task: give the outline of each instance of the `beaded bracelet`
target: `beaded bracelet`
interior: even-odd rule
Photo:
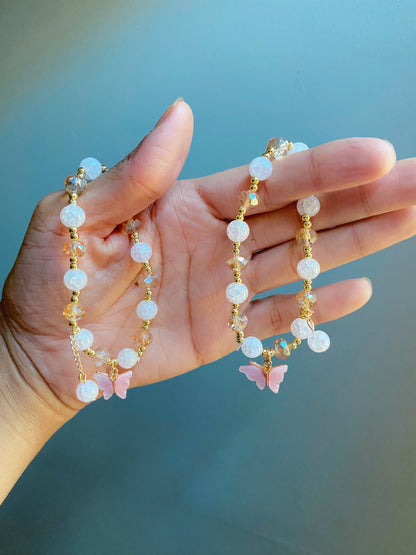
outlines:
[[[257,195],[259,182],[269,178],[273,169],[271,160],[283,158],[285,155],[309,149],[304,143],[293,143],[280,137],[274,137],[268,142],[266,151],[262,156],[254,158],[248,167],[251,180],[250,189],[242,192],[240,196],[241,203],[235,219],[227,226],[227,235],[233,243],[233,256],[226,262],[234,276],[234,281],[226,287],[226,299],[232,303],[231,315],[228,324],[235,333],[237,345],[248,358],[256,358],[262,355],[264,360],[261,365],[251,361],[249,366],[240,366],[239,371],[245,374],[248,379],[256,382],[257,387],[262,390],[267,387],[276,394],[288,368],[286,364],[273,367],[272,360],[273,355],[280,359],[287,359],[305,338],[312,351],[323,352],[329,348],[330,339],[324,331],[315,329],[312,319],[313,307],[317,301],[316,296],[312,291],[312,280],[320,274],[320,265],[312,256],[312,244],[317,240],[317,233],[312,229],[311,218],[319,212],[320,206],[318,198],[312,195],[297,202],[297,211],[302,216],[303,226],[296,234],[296,241],[303,246],[304,258],[297,264],[297,273],[303,281],[303,290],[296,295],[300,314],[292,323],[290,329],[295,338],[290,343],[281,337],[275,341],[272,349],[264,348],[261,340],[254,336],[244,337],[244,330],[248,323],[247,317],[239,312],[240,305],[248,299],[248,289],[242,282],[241,273],[247,266],[248,260],[240,255],[240,245],[249,235],[249,226],[244,220],[246,212],[253,206],[257,206],[259,201]]]
[[[85,311],[79,301],[81,291],[87,284],[87,274],[78,267],[78,259],[86,254],[86,245],[79,239],[78,228],[85,222],[86,216],[84,211],[77,203],[77,199],[87,191],[87,181],[91,181],[108,169],[94,158],[85,158],[80,164],[77,174],[66,177],[65,188],[68,194],[68,204],[60,211],[60,219],[63,225],[69,228],[70,240],[64,246],[63,251],[69,258],[70,269],[64,274],[64,284],[72,293],[70,303],[65,306],[63,313],[72,329],[70,336],[71,347],[78,373],[79,383],[76,389],[76,396],[81,401],[87,403],[96,399],[101,388],[105,400],[109,399],[114,393],[119,397],[124,399],[129,386],[133,368],[142,356],[146,348],[153,340],[149,330],[150,322],[158,312],[157,304],[152,300],[152,290],[158,283],[158,277],[153,274],[149,261],[152,254],[152,247],[139,239],[138,229],[140,224],[138,220],[130,220],[123,225],[123,231],[131,237],[132,243],[130,254],[135,262],[142,263],[143,271],[136,282],[145,289],[145,298],[137,305],[136,312],[143,322],[133,338],[135,349],[129,347],[121,349],[116,358],[110,357],[108,351],[102,347],[92,348],[94,337],[91,331],[86,328],[80,328],[77,322],[85,315]],[[94,374],[95,381],[88,378],[84,371],[79,351],[83,351],[87,355],[92,358],[96,366],[102,368]],[[129,370],[120,374],[118,367]]]

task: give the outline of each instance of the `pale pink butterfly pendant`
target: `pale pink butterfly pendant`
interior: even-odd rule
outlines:
[[[112,397],[114,392],[119,398],[125,399],[127,394],[127,390],[129,386],[132,375],[132,371],[128,371],[118,375],[118,376],[115,380],[111,380],[107,374],[95,373],[94,377],[97,383],[99,388],[103,391],[103,396],[105,400],[107,400]]]
[[[265,372],[263,366],[251,361],[249,366],[240,366],[239,371],[246,375],[247,378],[251,381],[255,381],[258,388],[262,390],[267,386],[273,393],[278,393],[280,385],[284,378],[284,375],[288,368],[288,365],[281,365],[271,368],[269,372]]]

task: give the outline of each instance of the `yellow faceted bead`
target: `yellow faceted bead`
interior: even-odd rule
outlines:
[[[297,232],[295,237],[298,244],[302,245],[306,244],[310,244],[311,245],[315,243],[317,239],[317,233],[312,229],[308,229],[302,228]]]
[[[85,310],[84,309],[80,304],[72,302],[65,306],[65,307],[63,311],[63,315],[67,320],[74,321],[80,320],[85,314]]]

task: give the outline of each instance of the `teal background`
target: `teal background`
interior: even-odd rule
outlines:
[[[90,405],[53,437],[22,477],[0,510],[0,554],[258,554],[399,555],[416,553],[415,329],[414,238],[377,254],[321,275],[319,284],[366,274],[373,280],[374,297],[360,312],[324,326],[332,338],[332,349],[321,356],[300,348],[280,395],[263,395],[236,372],[241,356],[237,354],[167,382],[131,391],[126,401]],[[195,139],[182,177],[198,176],[245,163],[263,150],[268,137],[278,134],[314,145],[345,136],[380,136],[393,142],[400,158],[414,155],[416,148],[415,44],[416,10],[414,0],[336,2],[328,0],[174,2],[25,1],[3,0],[0,5],[0,36],[1,268],[2,282],[11,268],[34,207],[41,197],[63,186],[63,179],[84,156],[93,155],[112,166],[141,140],[170,102],[183,95],[195,113]]]

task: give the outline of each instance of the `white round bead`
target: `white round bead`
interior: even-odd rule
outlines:
[[[91,157],[87,157],[81,161],[79,167],[84,168],[86,172],[85,176],[87,180],[92,180],[98,177],[102,172],[102,166],[100,162],[96,159]]]
[[[250,358],[255,358],[261,355],[263,351],[263,347],[262,343],[258,338],[253,336],[250,336],[245,338],[243,343],[241,349],[244,355]]]
[[[296,318],[291,324],[290,330],[293,335],[301,339],[306,339],[314,333],[313,331],[305,319],[301,318]]]
[[[67,288],[72,291],[78,291],[82,289],[86,286],[88,279],[86,274],[83,270],[79,269],[69,269],[64,275],[64,283]]]
[[[93,343],[94,339],[94,337],[91,331],[85,328],[82,328],[75,336],[75,342],[78,348],[79,349],[83,351],[91,347]]]
[[[249,166],[249,172],[252,177],[256,177],[260,180],[264,180],[268,178],[272,173],[273,166],[270,160],[265,157],[261,156],[253,159]]]
[[[297,272],[300,278],[305,279],[314,279],[319,275],[320,271],[320,266],[317,260],[310,258],[307,258],[300,260],[297,266]]]
[[[76,389],[76,395],[79,400],[85,403],[88,403],[95,400],[98,396],[99,390],[98,386],[96,382],[92,380],[87,380],[84,382],[79,383]]]
[[[84,210],[79,206],[75,204],[68,204],[61,210],[60,215],[60,219],[63,225],[69,228],[74,227],[78,227],[82,225],[85,221],[86,217]]]
[[[312,351],[319,353],[324,352],[329,349],[330,343],[330,339],[328,335],[324,331],[320,330],[316,330],[312,335],[307,338],[308,345]]]
[[[143,242],[139,242],[132,245],[130,253],[133,260],[137,262],[147,262],[152,255],[152,250],[151,246]]]
[[[300,215],[306,214],[312,217],[319,213],[320,207],[320,201],[316,196],[312,195],[306,198],[298,200],[297,205],[297,210]]]
[[[288,150],[288,154],[290,154],[302,151],[308,150],[309,148],[305,143],[299,142],[297,142],[293,144],[293,148],[290,150]]]
[[[136,312],[139,317],[144,320],[150,320],[154,318],[157,314],[158,310],[157,304],[152,300],[148,301],[142,300],[137,306]]]
[[[248,238],[250,231],[248,224],[244,221],[240,220],[233,220],[228,224],[227,229],[227,235],[231,241],[236,242],[242,242]]]
[[[138,359],[138,355],[133,349],[129,348],[124,348],[118,353],[117,358],[119,366],[125,369],[129,369],[133,367],[137,363]]]
[[[248,297],[248,289],[243,283],[239,283],[233,282],[228,285],[226,289],[226,297],[228,301],[234,304],[239,304],[244,302]]]

